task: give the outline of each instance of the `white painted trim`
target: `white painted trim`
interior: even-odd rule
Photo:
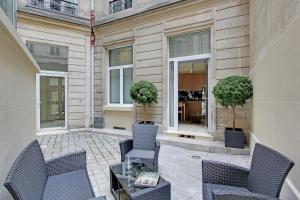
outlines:
[[[286,182],[289,188],[299,200],[300,200],[300,192],[292,182],[289,178],[286,178],[285,182]],[[251,157],[253,152],[255,144],[256,143],[260,143],[260,142],[256,136],[251,132],[249,132],[251,140],[250,138],[250,151]]]
[[[123,70],[129,68],[133,68],[133,64],[129,65],[124,65],[118,66],[108,67],[107,74],[107,97],[108,97],[106,101],[108,105],[109,104],[113,104],[111,103],[110,102],[110,71],[113,70],[119,70],[120,76],[120,103],[117,105],[122,105],[127,103],[124,103],[123,98],[124,91],[123,82]]]
[[[182,57],[170,58],[168,60],[168,90],[169,92],[170,76],[170,68],[169,63],[173,61],[174,63],[174,116],[179,116],[178,115],[178,62],[187,61],[198,60],[202,60],[207,59],[208,61],[208,67],[207,71],[208,75],[208,81],[207,79],[208,84],[207,88],[208,96],[208,101],[207,99],[208,107],[208,125],[207,130],[209,133],[213,131],[211,123],[212,123],[212,110],[211,105],[212,107],[211,96],[211,89],[212,91],[211,84],[211,78],[212,80],[211,73],[211,67],[210,62],[211,58],[211,54],[202,54],[198,55],[186,56]],[[169,109],[169,94],[168,97],[168,114],[167,112],[168,118],[168,130],[178,131],[178,118],[174,117],[174,127],[170,127],[169,120],[170,119],[169,114],[170,114]]]
[[[180,61],[187,61],[194,60],[209,59],[211,56],[211,54],[198,54],[200,55],[185,56],[183,57],[169,58],[169,61],[179,62]]]
[[[36,108],[36,123],[37,131],[61,130],[68,129],[68,83],[67,72],[46,71],[41,71],[41,73],[37,74],[36,77],[37,81],[36,82]],[[43,76],[64,77],[65,95],[65,126],[63,127],[43,128],[42,130],[40,127],[40,86],[40,77]]]
[[[117,46],[112,46],[105,48],[106,55],[105,57],[107,58],[105,63],[106,69],[106,77],[107,77],[105,81],[106,83],[105,92],[106,90],[106,97],[105,101],[107,105],[120,105],[127,104],[123,102],[124,87],[123,89],[123,70],[127,68],[133,68],[134,66],[134,51],[135,53],[134,45],[133,43],[127,44],[129,43]],[[129,47],[132,46],[133,56],[133,64],[114,66],[109,66],[109,51],[115,49],[117,49],[125,47]],[[115,69],[119,69],[120,77],[120,103],[118,104],[114,104],[110,103],[110,70],[114,70]],[[129,105],[131,105],[130,103]],[[134,76],[133,77],[134,79]]]
[[[213,132],[214,131],[212,127],[212,87],[211,83],[212,77],[211,60],[209,57],[207,60],[207,78],[208,78],[207,83],[207,90],[206,92],[208,93],[207,96],[208,99],[207,100],[208,107],[207,112],[208,122],[208,126],[207,128],[209,133]]]
[[[178,130],[178,62],[180,61],[176,60],[178,61],[174,61],[174,105],[173,103],[174,107],[174,129],[177,130]]]
[[[40,74],[36,74],[36,130],[39,131],[40,129],[40,103],[41,105],[40,98]]]

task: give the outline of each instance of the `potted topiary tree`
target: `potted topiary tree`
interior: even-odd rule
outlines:
[[[219,81],[213,89],[213,93],[215,97],[217,102],[221,105],[226,108],[231,107],[233,115],[232,122],[232,128],[225,127],[225,146],[235,148],[244,148],[244,131],[240,128],[236,128],[236,106],[243,106],[249,98],[250,99],[253,95],[253,88],[251,80],[245,77],[241,76],[231,76]]]
[[[154,84],[148,81],[146,81],[142,80],[135,83],[134,84],[131,88],[130,91],[130,95],[133,100],[137,103],[143,105],[143,120],[145,120],[139,123],[150,124],[154,124],[154,122],[148,121],[147,120],[147,107],[151,107],[152,104],[157,103],[157,99],[158,93],[157,89]]]

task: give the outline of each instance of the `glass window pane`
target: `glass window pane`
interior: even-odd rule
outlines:
[[[42,70],[56,71],[60,71],[67,72],[68,70],[68,47],[52,45],[50,44],[46,44],[31,42],[27,42],[27,46],[28,48],[31,52],[33,56],[36,60]]]
[[[125,68],[123,71],[123,99],[124,103],[131,103],[133,102],[130,96],[130,89],[133,83],[133,68]]]
[[[196,55],[207,53],[210,53],[210,31],[202,31],[204,32],[200,32],[189,34],[173,37],[170,38],[169,42],[170,42],[169,46],[170,50],[170,56],[171,58],[178,57]]]
[[[114,69],[116,70],[110,70],[110,103],[120,103],[120,70],[118,69]]]
[[[133,64],[133,50],[132,46],[127,46],[129,47],[124,47],[110,50],[109,53],[109,66],[115,66],[126,65]]]
[[[170,127],[174,127],[174,63],[172,60],[169,65],[170,65],[169,76],[169,125]]]
[[[62,77],[41,76],[40,79],[40,127],[43,128],[60,127],[64,127],[65,125],[65,88],[64,83],[65,79]]]
[[[6,14],[13,24],[14,24],[13,19],[14,21],[14,1],[12,0],[0,0],[0,6]]]

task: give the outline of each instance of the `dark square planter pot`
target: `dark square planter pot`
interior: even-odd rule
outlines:
[[[235,130],[234,130],[231,128],[225,128],[225,147],[238,148],[243,149],[244,147],[244,133],[243,129],[239,128],[235,128]]]
[[[152,121],[146,121],[146,124],[144,125],[154,125],[154,122]],[[144,121],[140,121],[140,122],[137,123],[139,124],[144,124]]]

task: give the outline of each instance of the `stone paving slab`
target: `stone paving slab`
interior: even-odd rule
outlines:
[[[68,153],[75,152],[84,149],[87,151],[87,165],[88,171],[92,184],[94,190],[97,196],[106,195],[108,200],[113,200],[109,186],[109,165],[120,162],[120,157],[119,142],[125,138],[98,133],[86,132],[71,132],[69,133],[51,135],[37,136],[46,159],[46,160],[52,158]],[[202,200],[202,185],[201,164],[201,160],[204,159],[222,161],[231,163],[246,167],[250,166],[250,157],[246,155],[231,155],[207,153],[205,152],[188,150],[170,145],[162,144],[159,156],[159,170],[162,176],[167,180],[171,182],[172,194],[172,200]],[[198,159],[191,158],[195,155]]]

